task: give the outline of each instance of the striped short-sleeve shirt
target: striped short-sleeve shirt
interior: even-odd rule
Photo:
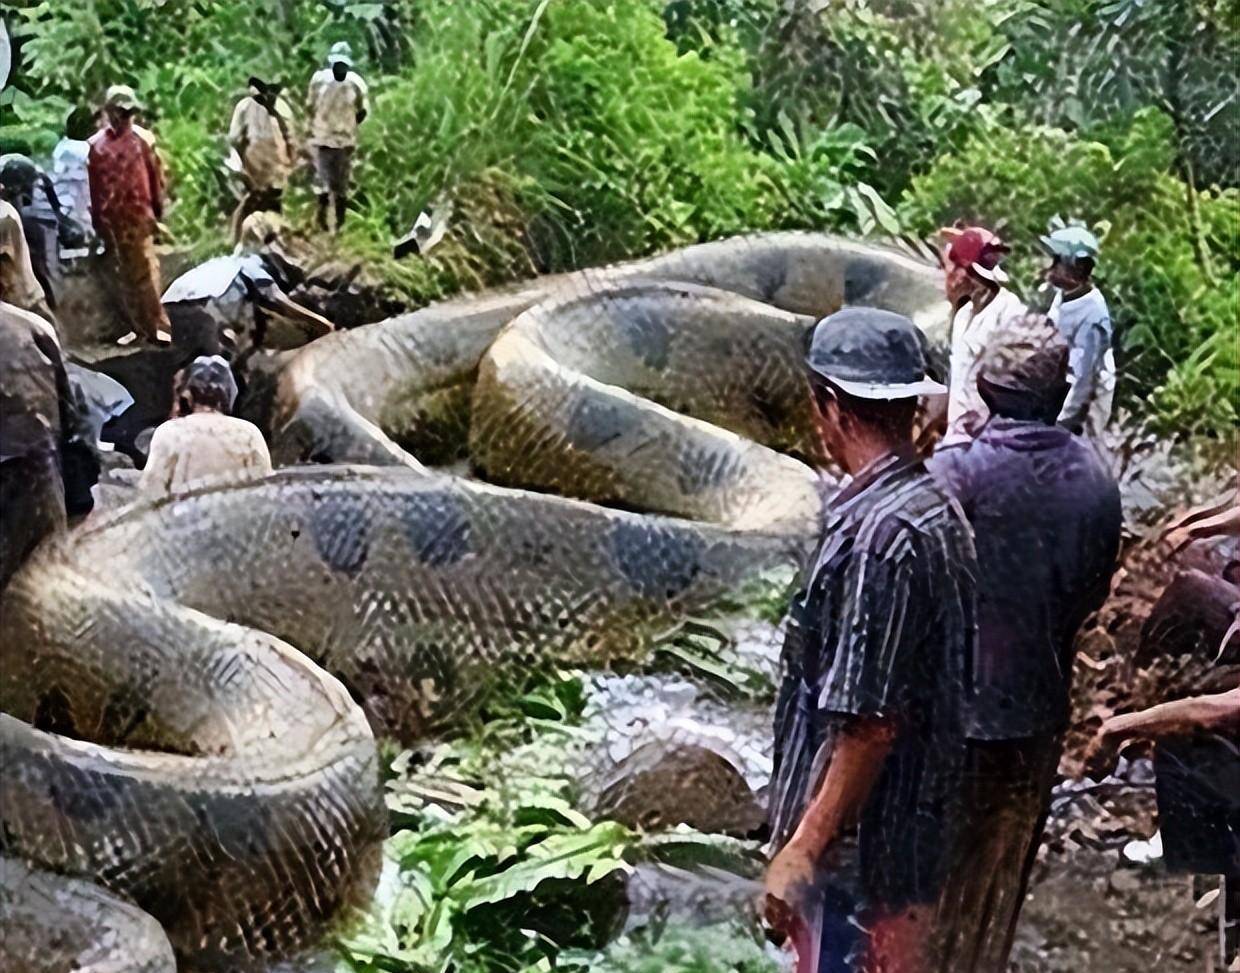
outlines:
[[[936,484],[916,457],[890,454],[864,469],[829,505],[823,537],[804,586],[792,604],[783,656],[784,672],[776,715],[776,765],[771,794],[772,837],[781,845],[792,834],[830,754],[833,730],[851,717],[880,715],[896,721],[897,739],[863,813],[859,834],[864,887],[868,895],[891,906],[929,900],[943,871],[944,828],[949,827],[964,754],[962,713],[975,634],[976,560],[970,530],[957,504]]]

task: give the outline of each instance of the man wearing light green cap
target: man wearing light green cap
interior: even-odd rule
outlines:
[[[343,222],[347,206],[352,158],[357,144],[358,127],[368,114],[368,88],[362,78],[352,70],[353,60],[348,42],[333,43],[327,58],[328,67],[316,72],[311,79],[308,99],[311,116],[311,144],[314,156],[315,186],[318,203],[317,217],[319,229],[326,231],[329,204],[334,203],[336,232]]]
[[[1057,325],[1070,347],[1069,371],[1070,391],[1059,415],[1059,424],[1098,443],[1110,416],[1115,386],[1115,366],[1112,348],[1112,325],[1106,300],[1092,281],[1092,274],[1099,251],[1098,239],[1080,223],[1065,224],[1057,218],[1052,223],[1048,234],[1040,238],[1041,247],[1053,260],[1045,272],[1046,281],[1057,290],[1047,315]]]

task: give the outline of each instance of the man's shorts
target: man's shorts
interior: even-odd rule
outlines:
[[[350,182],[351,161],[354,150],[353,146],[338,148],[323,146],[314,146],[314,178],[315,190],[319,195],[330,194],[336,196],[347,196]]]

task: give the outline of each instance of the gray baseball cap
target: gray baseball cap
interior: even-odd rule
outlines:
[[[871,399],[894,399],[947,393],[946,387],[926,377],[925,337],[910,318],[890,311],[864,307],[848,307],[820,320],[814,328],[807,359],[809,369],[850,395]]]

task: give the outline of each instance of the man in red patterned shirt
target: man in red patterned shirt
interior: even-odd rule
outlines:
[[[88,166],[93,223],[113,264],[122,305],[134,331],[119,340],[125,345],[140,335],[149,342],[170,341],[170,325],[161,302],[160,268],[154,247],[155,232],[162,213],[162,176],[152,146],[136,131],[132,118],[141,107],[132,89],[121,84],[109,87],[104,104],[108,125],[89,140]]]

